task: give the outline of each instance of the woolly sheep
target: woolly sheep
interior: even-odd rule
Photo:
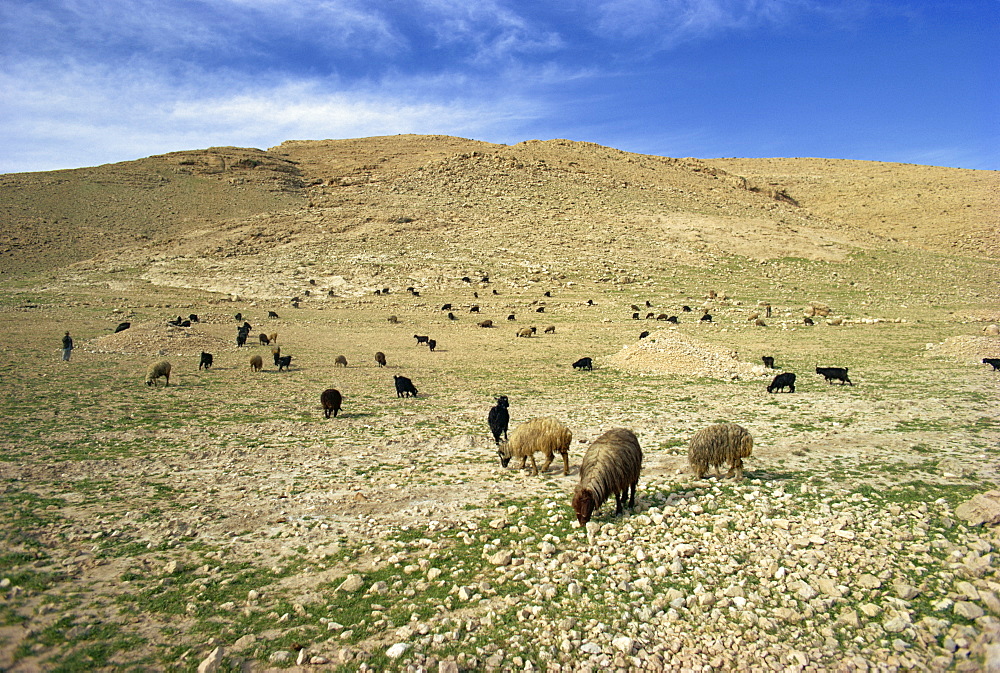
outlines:
[[[517,337],[523,337],[527,338],[532,336],[536,332],[535,328],[527,327],[529,328],[523,328],[517,331],[516,334]]]
[[[380,351],[375,353],[375,360],[379,367],[383,367],[386,366],[386,355]]]
[[[556,329],[554,325],[549,325],[551,326],[547,326],[544,330],[543,329],[544,333],[555,333]]]
[[[510,435],[509,441],[501,446],[498,452],[502,466],[507,467],[512,457],[521,457],[520,469],[524,469],[528,458],[531,459],[533,476],[540,473],[533,455],[537,452],[542,452],[547,459],[540,471],[547,471],[557,453],[562,454],[564,465],[564,476],[569,473],[568,453],[573,434],[560,421],[550,417],[542,417],[533,419],[517,427]]]
[[[500,446],[500,438],[502,434],[505,439],[509,439],[507,435],[509,420],[509,411],[508,413],[509,401],[507,396],[500,396],[496,398],[496,405],[490,409],[487,420],[496,444]]]
[[[571,502],[581,527],[590,521],[594,512],[613,494],[616,501],[615,515],[621,515],[627,498],[629,509],[634,508],[636,487],[640,475],[643,455],[634,431],[624,428],[615,428],[606,432],[596,439],[587,449],[580,468],[580,479]]]
[[[689,464],[697,479],[704,478],[710,466],[719,474],[719,467],[728,462],[730,469],[725,478],[733,477],[737,480],[743,480],[743,464],[742,459],[752,454],[753,438],[745,428],[733,423],[722,423],[709,426],[696,432],[690,440],[688,458]]]
[[[169,381],[171,370],[171,362],[163,360],[150,366],[147,371],[145,382],[147,386],[155,386],[157,380],[162,376],[165,380],[165,387],[169,385]]]
[[[263,365],[262,359],[260,355],[255,355],[250,358],[250,367],[252,371],[256,372],[261,370]]]
[[[335,389],[331,388],[323,391],[320,399],[324,412],[325,418],[330,418],[331,414],[335,417],[341,409],[342,399],[341,393]]]
[[[494,327],[493,322],[493,321],[488,319],[478,323],[478,326],[482,328],[490,328]]]
[[[132,326],[130,322],[122,322],[115,328],[114,333],[118,333],[128,329]]]
[[[270,343],[270,339],[267,334],[261,333],[259,335],[259,339],[260,345],[269,345]]]
[[[278,333],[273,333],[269,335],[269,340],[271,343],[275,343],[277,341],[278,337]]]
[[[348,365],[348,361],[344,355],[338,355],[335,359],[335,366],[341,366],[346,368]]]

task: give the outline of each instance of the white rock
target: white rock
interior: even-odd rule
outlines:
[[[619,651],[627,655],[631,654],[633,649],[634,643],[633,639],[626,636],[620,636],[612,639],[612,646]]]
[[[600,654],[602,651],[601,647],[595,643],[590,642],[586,642],[581,645],[580,650],[581,651],[588,654]]]
[[[984,610],[976,604],[969,601],[957,601],[954,606],[953,610],[955,614],[971,620],[975,620],[984,615]]]
[[[500,550],[488,558],[489,562],[493,565],[503,567],[511,564],[513,557],[512,553],[508,550]]]
[[[386,656],[392,659],[397,659],[407,652],[411,646],[409,643],[397,643],[386,649]]]
[[[363,580],[361,576],[356,574],[346,576],[348,577],[339,585],[337,590],[352,593],[357,591],[363,587]]]
[[[213,673],[218,670],[222,662],[224,655],[224,650],[221,646],[215,648],[199,665],[197,669],[198,673]]]

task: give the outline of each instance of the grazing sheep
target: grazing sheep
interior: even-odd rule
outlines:
[[[640,316],[638,312],[634,312],[632,315],[632,319],[635,320],[641,319],[640,318]]]
[[[757,318],[754,322],[754,326],[761,327],[765,327],[767,326],[763,319]]]
[[[273,333],[269,335],[269,340],[271,343],[275,343],[278,339],[278,333]]]
[[[647,308],[651,308],[653,306],[649,300],[645,300],[645,305]]]
[[[646,314],[645,319],[653,319],[655,316],[656,315],[652,312],[650,312]]]
[[[554,325],[551,325],[546,327],[543,331],[545,333],[555,333],[556,329]]]
[[[669,316],[665,313],[661,313],[656,316],[656,320],[661,320],[665,321],[667,320]]]
[[[394,382],[398,398],[405,397],[416,397],[418,393],[412,382],[409,378],[400,376],[394,375]]]
[[[509,321],[513,321],[517,319],[516,318],[515,314],[509,314],[507,317],[508,322]]]
[[[982,364],[988,364],[992,366],[994,371],[1000,370],[1000,359],[996,358],[986,358],[982,359]]]
[[[682,307],[682,312],[692,312],[692,310],[690,306],[685,305],[683,306]]]
[[[545,311],[545,307],[543,306],[539,307],[538,307],[535,312],[541,313]]]
[[[451,320],[457,320],[456,316],[451,312],[450,311],[447,315],[448,319]]]
[[[640,333],[639,338],[640,340],[645,338],[649,336],[650,332],[648,331],[644,331]]]
[[[236,343],[237,347],[241,347],[245,345],[248,335],[247,331],[239,330],[237,334]]]
[[[734,423],[723,423],[709,426],[698,431],[693,435],[689,443],[689,464],[697,479],[703,479],[710,466],[719,474],[719,467],[728,462],[730,469],[725,478],[734,477],[738,481],[743,479],[743,458],[750,456],[752,452],[753,439],[746,429]]]
[[[273,358],[277,358],[281,354],[281,350],[280,346],[274,345],[271,348],[271,353]]]
[[[706,313],[700,318],[701,323],[702,322],[708,322],[708,323],[712,322],[712,317],[710,314]]]
[[[508,413],[509,401],[507,396],[500,396],[496,398],[496,405],[491,408],[488,414],[488,423],[496,444],[500,446],[500,438],[502,434],[505,439],[509,439],[507,435],[509,420],[509,411]]]
[[[573,369],[588,370],[593,370],[593,365],[592,358],[588,357],[583,357],[578,360],[572,364]]]
[[[461,279],[463,282],[470,283],[472,282],[470,277],[466,276],[463,276]]]
[[[275,318],[275,319],[279,318],[279,315],[274,311],[268,311],[268,318]]]
[[[472,305],[470,308],[470,313],[479,313],[480,309],[481,308],[477,305]]]
[[[428,339],[427,344],[429,348],[430,351],[435,351],[437,343],[435,339]]]
[[[203,369],[208,369],[212,366],[214,359],[213,354],[205,352],[201,352],[199,366],[199,370]]]
[[[803,322],[804,326],[810,326],[814,325],[814,321],[809,317],[804,317]]]
[[[418,345],[422,343],[426,344],[428,342],[429,338],[428,336],[422,336],[414,334],[413,336],[416,340],[416,344]]]
[[[482,328],[490,328],[494,327],[493,322],[492,320],[485,320],[478,323],[478,326]]]
[[[283,370],[288,371],[293,356],[287,355],[276,358],[275,363],[278,367],[278,372]]]
[[[677,316],[669,316],[666,320],[671,323],[674,324],[679,324],[679,321]]]
[[[243,321],[243,317],[242,313],[237,312],[234,317],[237,322],[239,322]]]
[[[572,505],[581,526],[586,525],[591,519],[594,512],[613,494],[616,501],[615,515],[621,515],[627,498],[629,508],[634,509],[636,487],[640,475],[643,455],[636,436],[633,431],[623,428],[615,428],[604,433],[589,446],[582,460],[579,481],[572,500]]]
[[[526,337],[524,338],[531,337],[535,332],[535,328],[523,328],[517,331],[516,334],[517,337]]]
[[[512,457],[521,457],[520,469],[524,469],[528,458],[532,461],[532,476],[537,475],[539,471],[533,453],[542,452],[547,459],[540,471],[546,472],[553,460],[555,452],[562,455],[564,464],[564,476],[569,472],[568,453],[573,434],[560,421],[550,417],[533,419],[517,427],[511,434],[508,442],[500,446],[498,452],[502,466],[506,468]]]
[[[393,315],[390,315],[387,319],[388,322],[392,324],[397,324],[398,320],[397,316]]]
[[[335,389],[331,388],[323,391],[320,399],[324,412],[325,418],[329,419],[332,414],[335,418],[341,409],[342,399],[341,393]]]
[[[194,323],[200,322],[199,316],[196,314],[189,314],[188,318],[189,322]]]
[[[765,367],[769,369],[774,369],[774,358],[771,356],[762,356],[762,360]]]
[[[848,376],[848,368],[832,367],[817,367],[815,371],[818,374],[822,375],[828,383],[832,383],[833,380],[837,380],[841,382],[841,385],[848,384],[853,386],[853,385]]]
[[[115,328],[114,333],[118,333],[128,329],[132,326],[130,322],[122,322]]]
[[[270,344],[270,340],[267,334],[262,333],[260,334],[259,335],[259,339],[260,345],[268,345]]]
[[[440,310],[444,311],[448,311],[452,310],[452,305],[451,303],[447,303],[443,305],[442,306]]]
[[[776,376],[767,388],[767,393],[779,392],[787,387],[790,393],[795,393],[795,382],[796,376],[794,373],[786,372]]]
[[[263,361],[260,355],[253,355],[250,360],[250,365],[251,371],[257,372],[261,370],[263,366]],[[275,356],[275,360],[277,364],[277,356]]]
[[[630,307],[632,311],[637,312],[641,311],[640,307],[634,304],[633,303]]]
[[[169,381],[171,370],[171,362],[163,360],[150,366],[147,371],[145,381],[146,386],[155,386],[157,380],[162,376],[165,380],[165,387],[169,385]]]
[[[748,320],[749,322],[753,322],[760,318],[760,313],[758,312],[753,312],[748,316]]]
[[[337,355],[335,359],[335,366],[341,366],[346,368],[348,366],[348,362],[345,356],[341,355]]]
[[[380,351],[375,353],[375,360],[379,367],[386,367],[386,355]]]

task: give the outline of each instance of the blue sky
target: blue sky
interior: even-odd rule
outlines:
[[[0,173],[89,166],[180,150],[226,145],[267,148],[289,139],[347,138],[404,133],[446,134],[510,144],[529,139],[569,138],[642,153],[680,157],[821,157],[886,161],[1000,170],[1000,0],[4,0],[0,12]]]

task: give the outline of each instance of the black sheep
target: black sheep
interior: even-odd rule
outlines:
[[[982,364],[988,364],[992,366],[994,371],[1000,370],[1000,359],[996,358],[986,358],[982,359]]]
[[[774,358],[770,356],[762,356],[762,360],[765,367],[769,369],[774,369]]]
[[[199,369],[207,369],[211,367],[214,359],[212,354],[205,352],[201,352],[200,358]]]
[[[787,387],[790,393],[795,393],[795,382],[796,376],[794,373],[786,372],[776,376],[767,388],[767,393],[779,392]]]
[[[288,355],[284,356],[275,355],[274,362],[280,372],[283,368],[286,372],[289,369],[292,356]]]
[[[432,339],[428,339],[427,344],[429,348],[430,351],[435,351],[437,343],[436,340]]]
[[[848,368],[832,367],[816,367],[816,373],[822,375],[828,383],[831,383],[835,380],[841,381],[841,385],[848,384],[853,386],[853,384],[848,377]]]
[[[321,403],[324,410],[325,418],[330,418],[331,412],[335,418],[341,409],[342,401],[342,394],[337,390],[332,388],[324,390],[321,394]]]
[[[586,370],[592,370],[592,358],[588,357],[583,357],[573,363],[572,367],[575,369]]]
[[[507,396],[501,396],[496,398],[496,405],[490,409],[488,416],[488,423],[496,443],[499,447],[501,434],[507,440],[507,435],[509,420],[509,411],[508,413],[509,401]]]
[[[426,336],[415,335],[412,336],[416,339],[416,342],[418,345],[422,343],[427,343],[430,337]]]
[[[405,397],[417,397],[418,392],[410,379],[406,377],[394,375],[394,382],[398,398]]]
[[[130,328],[131,326],[131,322],[123,322],[118,325],[114,331],[116,334]]]
[[[640,340],[645,338],[649,336],[650,332],[648,331],[644,331],[640,333],[639,338]]]

